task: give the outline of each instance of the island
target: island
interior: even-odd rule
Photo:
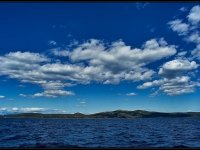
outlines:
[[[200,117],[200,112],[174,112],[170,113],[164,112],[156,112],[152,111],[136,110],[132,111],[122,110],[116,110],[114,111],[102,112],[91,114],[73,113],[75,114],[51,114],[33,113],[24,113],[12,114],[0,115],[0,118],[67,118],[65,119],[70,118],[145,118],[164,117]]]

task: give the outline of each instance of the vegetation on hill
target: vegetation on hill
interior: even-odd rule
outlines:
[[[139,110],[132,111],[120,110],[115,110],[117,111],[102,112],[88,115],[80,113],[70,114],[51,114],[33,113],[26,113],[14,114],[0,115],[0,118],[144,118],[163,117],[200,117],[200,112],[189,112],[173,113],[155,112]]]

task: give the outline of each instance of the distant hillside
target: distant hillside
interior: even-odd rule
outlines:
[[[200,117],[200,112],[196,112],[172,113],[154,112],[139,110],[132,111],[120,110],[115,110],[117,111],[102,112],[88,115],[80,113],[70,114],[50,114],[32,113],[26,113],[14,114],[4,115],[0,115],[0,118],[144,118],[163,117]]]

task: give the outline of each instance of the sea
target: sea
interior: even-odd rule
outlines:
[[[173,118],[161,117],[156,118],[145,118],[123,119],[118,118],[106,119],[31,119],[23,118],[17,119],[10,118],[4,119],[0,119],[0,148],[182,148],[186,147],[193,148],[200,148],[200,117]]]

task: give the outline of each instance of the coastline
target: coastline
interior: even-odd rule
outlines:
[[[84,114],[80,113],[68,114],[51,114],[33,113],[26,113],[10,114],[0,115],[0,119],[13,118],[29,118],[34,119],[32,118],[47,119],[112,119],[126,119],[145,118],[149,118],[168,117],[172,118],[183,117],[200,117],[200,112],[177,112],[173,113],[169,112],[170,113],[148,111],[140,110],[131,111],[123,110],[115,110],[117,111],[101,112],[93,114]]]

